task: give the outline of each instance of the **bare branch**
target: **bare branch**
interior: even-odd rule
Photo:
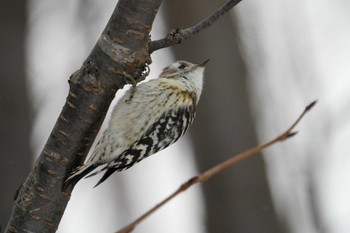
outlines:
[[[187,182],[183,184],[173,193],[165,199],[138,218],[134,221],[115,233],[128,233],[133,231],[133,229],[148,217],[179,194],[185,191],[189,188],[195,184],[199,183],[203,183],[215,175],[245,159],[278,142],[281,142],[288,139],[297,133],[292,131],[302,119],[305,115],[316,103],[316,100],[307,106],[302,113],[292,125],[283,133],[277,137],[265,143],[259,145],[242,153],[235,155],[229,159],[211,168],[199,175],[191,178]]]
[[[188,39],[192,37],[196,34],[210,26],[222,16],[225,14],[242,0],[230,0],[226,3],[213,14],[210,16],[201,21],[197,24],[189,28],[185,29],[180,29],[178,28],[173,30],[164,38],[159,40],[153,41],[150,44],[150,53],[152,53],[157,50],[177,44],[181,43],[183,40]]]

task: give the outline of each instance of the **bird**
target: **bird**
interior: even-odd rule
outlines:
[[[209,60],[209,59],[199,64],[195,64],[185,61],[176,61],[163,69],[158,78],[138,84],[135,90],[129,90],[119,100],[113,110],[108,126],[101,137],[89,159],[82,165],[73,170],[64,183],[64,189],[73,184],[73,188],[77,182],[84,177],[87,178],[98,174],[104,172],[103,176],[94,187],[98,186],[115,172],[125,170],[131,167],[145,158],[164,149],[178,140],[186,131],[193,121],[196,114],[196,109],[202,92],[205,66]],[[132,95],[132,99],[128,97]]]

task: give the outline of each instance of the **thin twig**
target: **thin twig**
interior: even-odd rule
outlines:
[[[185,191],[189,188],[195,184],[199,183],[203,183],[213,176],[227,168],[232,166],[237,163],[253,155],[274,144],[285,140],[295,135],[297,132],[293,130],[302,119],[305,115],[316,103],[316,101],[314,101],[308,105],[294,123],[282,134],[272,140],[257,146],[244,152],[234,156],[227,160],[209,169],[203,173],[197,176],[193,177],[183,184],[172,194],[131,223],[126,226],[115,233],[128,233],[132,232],[135,227],[144,220],[164,205],[175,197],[180,193]]]
[[[175,29],[170,32],[167,36],[167,37],[159,40],[153,41],[151,41],[150,46],[150,53],[151,53],[157,50],[177,44],[181,43],[183,40],[188,39],[192,37],[196,34],[210,26],[217,20],[231,9],[240,2],[243,0],[230,0],[226,3],[213,14],[210,16],[204,19],[197,24],[189,28],[185,29]]]

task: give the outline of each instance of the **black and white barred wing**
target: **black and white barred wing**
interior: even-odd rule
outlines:
[[[107,170],[96,186],[106,180],[110,175],[116,171],[126,170],[143,159],[164,149],[178,140],[186,131],[192,123],[195,116],[195,101],[194,104],[168,111],[162,115],[159,121],[155,122],[149,130],[136,142],[128,149],[123,152],[122,154],[112,161],[105,167],[99,171]],[[91,175],[99,173],[97,172]]]

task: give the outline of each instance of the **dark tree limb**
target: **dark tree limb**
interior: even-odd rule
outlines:
[[[120,0],[99,40],[81,68],[72,75],[69,80],[70,90],[65,104],[44,148],[33,169],[22,186],[16,199],[10,220],[5,232],[55,232],[57,228],[70,197],[72,186],[63,192],[61,190],[64,180],[71,170],[83,162],[95,138],[104,119],[109,106],[117,90],[126,85],[122,73],[126,72],[136,77],[140,76],[144,66],[151,61],[148,47],[149,43],[149,34],[156,14],[162,0]]]
[[[150,53],[151,53],[157,50],[177,44],[181,43],[183,40],[191,38],[196,34],[200,32],[210,26],[226,13],[240,2],[243,0],[230,0],[227,2],[213,14],[199,22],[199,23],[189,28],[185,29],[180,29],[178,28],[173,30],[164,38],[159,40],[153,41],[150,44]]]

